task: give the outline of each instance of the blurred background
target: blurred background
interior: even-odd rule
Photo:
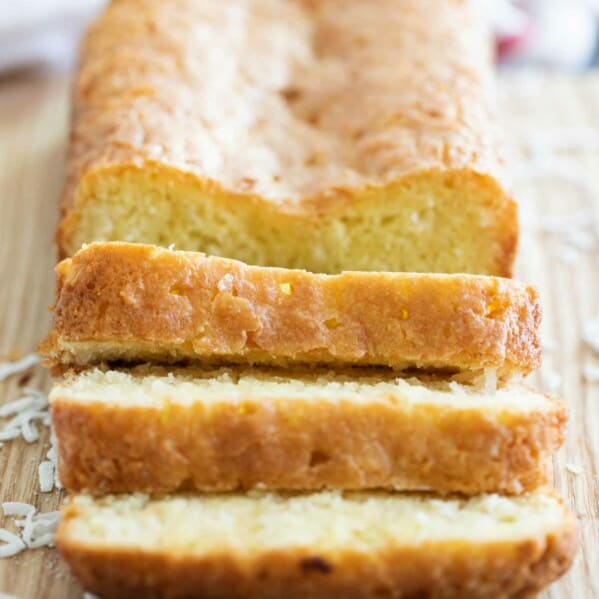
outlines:
[[[498,60],[502,66],[531,66],[572,70],[579,70],[599,65],[598,32],[599,0],[480,0],[487,10],[495,33]],[[60,69],[68,69],[72,64],[78,39],[89,20],[102,8],[106,0],[26,0],[22,2],[9,2],[5,0],[0,11],[0,74],[35,65],[45,64]]]

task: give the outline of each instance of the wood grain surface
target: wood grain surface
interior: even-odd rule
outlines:
[[[511,147],[511,163],[517,197],[521,202],[522,233],[518,276],[539,286],[545,306],[543,333],[547,346],[543,375],[537,375],[537,384],[553,385],[569,400],[571,418],[567,443],[555,460],[555,482],[580,520],[581,549],[570,573],[543,595],[543,599],[590,599],[599,597],[599,384],[584,381],[584,364],[599,366],[599,358],[582,339],[585,323],[599,314],[598,246],[599,242],[599,75],[572,77],[531,73],[502,75],[499,92],[501,112]],[[66,76],[33,71],[0,80],[0,355],[32,352],[48,327],[48,306],[53,302],[53,238],[61,181],[68,112],[68,84]],[[20,599],[81,598],[83,591],[50,549],[28,550],[12,558],[0,559],[0,593],[11,593]],[[37,467],[49,448],[48,435],[45,429],[39,442],[28,444],[21,440],[6,442],[0,450],[0,501],[14,500],[31,502],[44,511],[56,509],[61,500],[61,493],[39,493]],[[0,384],[0,404],[16,397],[24,378],[16,376]],[[27,385],[47,389],[49,381],[42,368],[36,367]],[[559,152],[559,146],[572,146],[569,151]],[[0,526],[11,526],[6,518]],[[595,127],[593,139],[588,127]]]

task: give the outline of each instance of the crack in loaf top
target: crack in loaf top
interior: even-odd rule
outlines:
[[[70,167],[71,184],[85,171],[108,165],[146,165],[157,162],[188,171],[208,186],[217,184],[232,192],[255,194],[276,202],[296,203],[345,189],[387,184],[409,173],[430,168],[468,168],[494,175],[500,163],[487,95],[490,69],[488,40],[476,10],[467,0],[379,0],[375,3],[356,0],[230,0],[223,2],[204,0],[119,0],[111,5],[87,35],[75,89],[74,128]]]

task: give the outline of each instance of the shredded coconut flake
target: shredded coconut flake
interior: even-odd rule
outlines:
[[[560,244],[556,249],[555,253],[555,257],[561,262],[568,265],[573,265],[577,263],[580,259],[580,252],[575,248],[562,244]]]
[[[545,391],[549,393],[554,393],[558,392],[561,386],[562,382],[562,376],[557,371],[544,367],[541,371],[541,378],[542,386]]]
[[[10,557],[19,553],[27,548],[33,549],[45,546],[53,547],[55,533],[59,520],[59,511],[37,513],[34,506],[19,502],[4,502],[2,508],[5,516],[13,518],[13,523],[19,530],[19,535],[0,527],[0,541],[5,542],[0,547],[0,557]]]
[[[46,395],[37,390],[29,388],[23,390],[24,396],[0,406],[0,418],[5,418],[9,416],[13,416],[0,430],[0,441],[6,441],[14,439],[18,437],[23,437],[29,443],[36,441],[39,437],[39,432],[35,421],[39,421],[45,426],[49,426],[50,422],[50,415],[48,409],[48,399]]]
[[[36,514],[34,506],[20,502],[3,502],[2,507],[4,516],[13,518],[13,524],[20,530],[20,534],[16,534],[4,528],[0,528],[0,557],[12,557],[27,548],[33,549],[44,546],[54,546],[54,535],[58,522],[59,512],[53,512]],[[36,389],[26,388],[23,396],[0,406],[0,418],[10,418],[0,430],[0,440],[4,441],[22,437],[28,442],[36,441],[39,437],[36,421],[46,426],[50,426],[50,417],[48,409],[48,397]],[[56,475],[56,451],[54,443],[47,454],[48,459],[40,464],[38,468],[41,492],[47,492],[60,485]]]
[[[217,282],[217,287],[220,292],[225,292],[230,293],[233,288],[234,279],[232,274],[227,273]]]
[[[21,373],[29,369],[39,363],[39,358],[37,354],[33,353],[27,355],[20,359],[15,361],[5,362],[0,364],[0,382],[12,375]]]
[[[566,261],[576,260],[579,256],[579,252],[595,252],[599,247],[599,239],[590,210],[578,211],[572,215],[560,215],[560,217],[548,216],[539,218],[536,223],[535,230],[552,236],[560,242],[559,255]]]
[[[453,380],[448,383],[448,386],[451,392],[463,394],[464,392],[464,387],[461,385],[456,381]]]
[[[31,443],[39,439],[38,421],[45,426],[50,426],[50,416],[48,408],[48,399],[45,394],[35,389],[25,388],[23,396],[0,406],[0,418],[13,417],[0,428],[0,441],[7,441],[22,437],[26,442]],[[57,475],[57,453],[55,445],[56,441],[54,435],[50,435],[51,447],[46,456],[48,458],[40,464],[38,468],[41,492],[50,492],[54,487],[62,488]]]
[[[599,382],[599,366],[590,363],[586,363],[583,367],[583,374],[584,380],[590,383],[594,383]]]
[[[497,389],[497,368],[484,368],[484,388],[486,393],[490,394],[494,394]]]
[[[557,256],[562,262],[573,263],[579,259],[578,252],[594,252],[599,250],[599,232],[593,217],[596,198],[595,186],[575,152],[579,152],[599,149],[599,131],[595,129],[556,129],[540,133],[528,134],[521,139],[521,144],[528,156],[528,161],[521,161],[521,165],[516,174],[516,180],[528,182],[539,180],[559,180],[575,187],[579,191],[584,209],[569,214],[538,216],[523,224],[528,228],[552,236],[560,245]],[[563,152],[569,152],[571,156],[565,156]]]
[[[22,539],[17,535],[3,528],[0,528],[0,542],[4,543],[0,547],[0,558],[4,558],[11,557],[26,549],[26,546]]]
[[[54,486],[58,489],[63,489],[62,485],[58,477],[58,464],[57,455],[58,457],[57,448],[57,440],[55,434],[51,429],[50,443],[51,441],[51,447],[46,455],[47,459],[53,464]]]
[[[35,508],[30,504],[25,503],[21,502],[2,502],[2,509],[5,516],[18,517],[26,517],[35,513]]]
[[[586,344],[595,352],[599,353],[599,316],[596,316],[586,323],[583,330],[583,338]]]
[[[52,491],[54,487],[55,478],[54,465],[51,461],[47,460],[40,463],[38,467],[38,471],[40,486],[40,491],[44,493]]]
[[[583,474],[584,472],[583,468],[581,466],[574,464],[570,463],[566,463],[566,470],[572,474],[577,475]]]

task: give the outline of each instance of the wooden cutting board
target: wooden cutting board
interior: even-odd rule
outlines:
[[[545,380],[557,385],[570,404],[570,424],[567,443],[555,460],[555,482],[580,520],[581,549],[570,573],[543,595],[543,599],[590,599],[599,597],[599,383],[585,383],[582,366],[589,362],[599,367],[599,359],[582,340],[583,325],[599,312],[599,86],[599,75],[572,77],[523,73],[502,76],[500,83],[501,114],[512,145],[512,168],[517,177],[515,189],[521,203],[523,225],[518,276],[539,286],[545,305],[543,333],[552,349],[545,354]],[[0,355],[32,352],[48,328],[48,307],[53,301],[54,230],[57,216],[68,115],[68,85],[66,77],[33,71],[0,81]],[[65,569],[52,549],[37,549],[0,561],[0,592],[10,593],[22,599],[80,599],[83,591]],[[21,440],[7,442],[0,450],[0,501],[16,500],[34,503],[42,511],[55,510],[63,497],[60,493],[39,493],[37,467],[49,448],[48,435],[45,429],[39,442],[28,444]],[[0,403],[17,397],[20,376],[0,384]],[[42,368],[36,367],[27,385],[47,389],[49,380]],[[596,146],[561,154],[555,151],[557,145],[580,145]],[[581,225],[570,232],[569,220],[580,211]],[[589,136],[588,127],[596,127],[594,142]],[[531,155],[538,161],[534,170],[530,165]],[[584,251],[575,251],[571,245],[585,246]],[[571,234],[569,244],[562,239]],[[6,518],[0,526],[8,526]]]

